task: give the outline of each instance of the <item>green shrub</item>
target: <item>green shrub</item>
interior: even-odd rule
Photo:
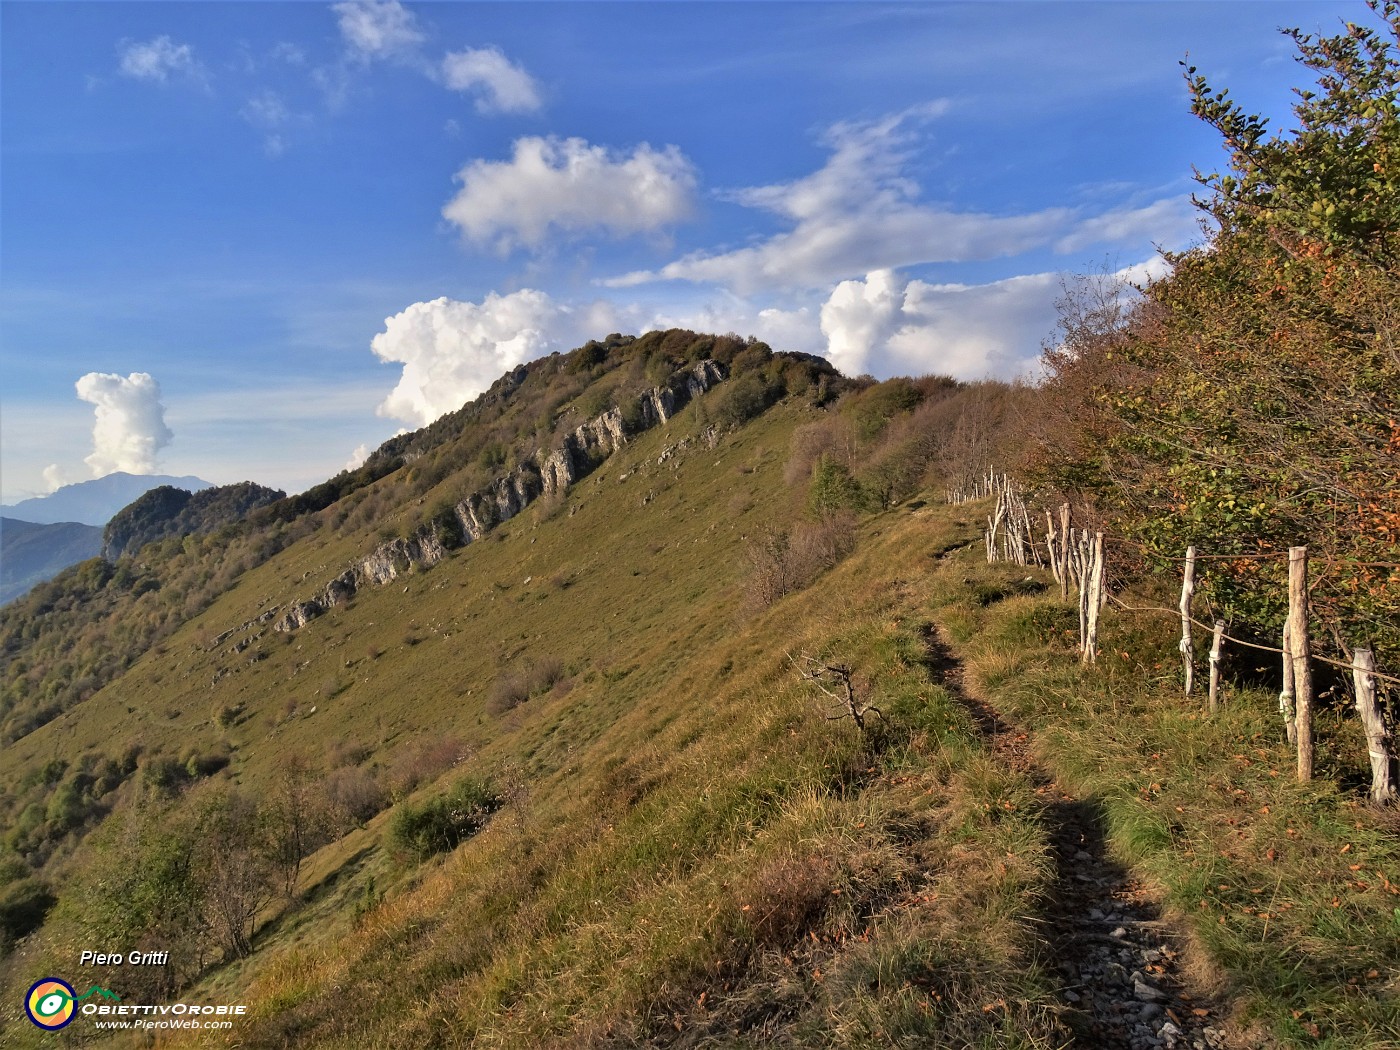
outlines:
[[[911,380],[898,377],[864,390],[847,402],[843,410],[854,422],[858,436],[864,440],[872,440],[894,419],[913,410],[923,399],[923,394]]]
[[[488,783],[469,777],[458,782],[448,794],[431,799],[419,805],[400,803],[390,821],[389,832],[390,845],[395,852],[415,861],[422,861],[435,854],[449,851],[481,829],[500,804],[500,800]]]
[[[828,455],[823,455],[814,468],[808,502],[810,511],[819,519],[846,511],[860,511],[866,509],[868,502],[867,495],[846,466]]]
[[[141,777],[147,786],[164,791],[175,791],[187,781],[188,775],[185,764],[173,757],[159,755],[153,757],[145,763]]]
[[[714,418],[723,426],[739,426],[756,417],[782,396],[782,388],[774,384],[769,384],[759,373],[749,372],[731,380],[723,386]]]

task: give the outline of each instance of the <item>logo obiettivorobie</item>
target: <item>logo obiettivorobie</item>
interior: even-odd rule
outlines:
[[[37,1026],[46,1030],[58,1030],[72,1022],[77,1012],[76,1003],[94,994],[119,1002],[120,997],[106,989],[93,985],[82,996],[78,996],[71,985],[59,978],[49,977],[36,982],[28,991],[25,1001],[26,1016]]]
[[[36,1026],[48,1030],[60,1029],[71,1023],[76,1013],[76,994],[71,985],[61,979],[49,977],[37,982],[30,988],[25,1001],[25,1006],[28,1017]]]

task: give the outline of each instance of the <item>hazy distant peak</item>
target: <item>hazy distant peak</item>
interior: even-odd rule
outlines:
[[[97,479],[66,485],[48,495],[20,501],[13,505],[0,506],[0,513],[23,521],[44,524],[75,522],[101,527],[117,512],[152,488],[167,485],[193,492],[213,487],[212,483],[194,476],[136,475],[123,472],[115,472]]]

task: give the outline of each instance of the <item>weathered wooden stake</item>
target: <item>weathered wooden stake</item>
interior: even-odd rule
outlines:
[[[1313,693],[1310,663],[1310,643],[1308,631],[1307,546],[1298,546],[1289,549],[1289,628],[1292,656],[1296,711],[1295,715],[1298,759],[1297,774],[1300,781],[1312,780],[1314,765],[1314,744],[1312,727]]]
[[[993,515],[989,516],[988,542],[988,564],[997,561],[997,536],[999,531],[1003,531],[1003,539],[1002,546],[1005,547],[1005,536],[1003,527],[1006,513],[1005,502],[1000,496],[995,507]]]
[[[1191,613],[1192,600],[1195,590],[1195,566],[1197,549],[1194,545],[1187,548],[1182,589],[1179,605],[1182,627],[1182,636],[1179,647],[1183,657],[1185,685],[1184,690],[1186,696],[1190,696],[1193,687],[1194,671]]]
[[[1371,798],[1378,803],[1393,802],[1400,796],[1396,781],[1396,758],[1383,713],[1376,695],[1375,663],[1372,651],[1367,648],[1357,648],[1353,654],[1353,677],[1355,686],[1356,704],[1365,732],[1372,773]]]
[[[1289,622],[1286,618],[1282,633],[1282,688],[1279,701],[1279,710],[1283,717],[1287,741],[1291,744],[1296,744],[1297,735],[1293,661]]]
[[[1047,523],[1046,544],[1051,571],[1057,583],[1061,584],[1062,592],[1064,588],[1062,572],[1057,552],[1057,540],[1054,522],[1051,512],[1047,509],[1045,513]]]
[[[1070,582],[1069,577],[1069,545],[1071,540],[1070,507],[1069,503],[1063,503],[1060,509],[1060,554],[1063,573],[1061,580],[1062,599],[1068,599]]]
[[[1217,620],[1214,625],[1211,648],[1209,658],[1209,684],[1208,711],[1212,716],[1216,714],[1219,683],[1219,664],[1221,659],[1223,643],[1223,637],[1226,625],[1225,620]]]
[[[1086,580],[1084,607],[1086,614],[1086,627],[1082,660],[1086,662],[1096,662],[1097,654],[1097,639],[1100,613],[1103,602],[1103,587],[1104,553],[1103,532],[1095,533]]]

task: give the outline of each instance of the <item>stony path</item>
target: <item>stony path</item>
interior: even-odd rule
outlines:
[[[1191,986],[1181,968],[1183,939],[1163,920],[1150,892],[1108,854],[1099,806],[1063,790],[1031,753],[1027,734],[1004,720],[990,705],[967,690],[961,666],[938,627],[925,636],[930,673],[971,713],[990,749],[1009,766],[1027,774],[1044,804],[1044,818],[1055,853],[1057,880],[1042,914],[1050,961],[1062,973],[1066,1020],[1076,1036],[1075,1046],[1087,1050],[1227,1050],[1239,1045],[1224,1028],[1224,1006]]]

